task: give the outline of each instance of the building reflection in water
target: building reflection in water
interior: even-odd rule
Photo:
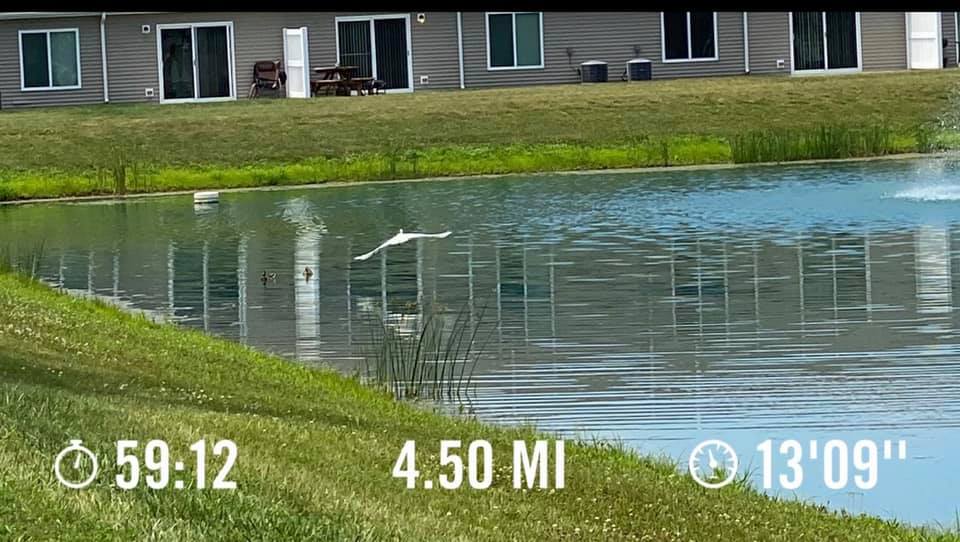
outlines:
[[[47,274],[48,280],[72,288],[119,296],[139,308],[158,310],[177,320],[311,363],[329,362],[348,370],[355,368],[370,333],[357,331],[374,315],[407,334],[417,333],[434,296],[451,313],[465,306],[475,317],[489,301],[493,306],[484,319],[493,335],[476,376],[483,407],[492,417],[520,415],[534,405],[552,405],[557,426],[588,422],[609,412],[608,423],[622,423],[645,412],[643,404],[666,398],[682,408],[674,422],[709,425],[707,405],[721,387],[740,399],[724,413],[761,426],[773,411],[790,410],[789,401],[778,404],[769,398],[784,391],[785,374],[828,375],[831,367],[844,367],[845,380],[817,379],[789,392],[803,396],[843,389],[834,412],[829,399],[822,409],[838,420],[857,404],[875,392],[857,385],[856,375],[881,358],[897,364],[902,358],[880,356],[926,344],[930,334],[953,330],[951,231],[929,225],[910,232],[806,233],[779,240],[696,235],[614,242],[602,249],[585,249],[578,237],[534,244],[527,237],[461,232],[444,243],[419,241],[382,252],[379,261],[353,262],[354,239],[329,235],[315,220],[297,221],[293,211],[284,218],[290,229],[180,240],[160,239],[154,246],[165,265],[153,265],[124,245],[113,242],[99,250],[60,247]],[[286,269],[276,285],[259,286],[260,268]],[[306,266],[315,272],[308,282],[301,273]]]
[[[210,316],[209,313],[209,294],[210,290],[209,269],[209,241],[205,239],[202,245],[202,303],[203,327],[205,331],[209,331]]]
[[[242,344],[247,344],[248,336],[247,311],[248,255],[247,257],[248,237],[247,233],[241,233],[238,238],[237,247],[237,290],[238,294],[237,307],[237,313],[239,333],[238,338]]]
[[[173,318],[175,314],[176,307],[174,297],[175,265],[175,254],[176,248],[174,240],[170,239],[168,244],[167,257],[167,303],[168,317]]]
[[[303,198],[295,198],[285,202],[282,206],[284,219],[294,226],[294,245],[293,264],[290,270],[290,280],[282,279],[284,284],[292,282],[294,290],[295,334],[295,358],[312,362],[321,362],[322,342],[320,335],[320,289],[324,271],[321,264],[321,243],[324,230],[322,221],[318,222],[313,204]],[[309,267],[315,274],[311,277],[305,277],[304,272]]]
[[[922,314],[943,314],[952,312],[951,265],[951,256],[948,229],[939,227],[923,226],[918,229],[915,234],[915,261],[917,298],[918,312]]]

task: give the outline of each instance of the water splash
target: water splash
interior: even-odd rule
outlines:
[[[960,201],[960,185],[928,185],[899,191],[890,196],[894,199],[908,200],[926,202]]]

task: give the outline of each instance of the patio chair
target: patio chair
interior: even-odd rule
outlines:
[[[282,63],[279,59],[272,61],[259,61],[254,64],[253,82],[250,88],[249,94],[249,98],[255,98],[261,95],[261,89],[272,89],[278,92],[278,96],[284,96],[284,87],[286,80],[286,74],[282,68]]]

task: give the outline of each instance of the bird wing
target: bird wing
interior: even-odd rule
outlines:
[[[401,244],[412,239],[424,237],[435,238],[444,238],[451,234],[450,230],[445,232],[432,234],[422,233],[399,233],[384,242],[376,248],[369,252],[360,256],[353,258],[356,260],[366,260],[382,249],[392,245]]]
[[[353,258],[356,260],[365,260],[369,258],[382,249],[391,245],[396,244],[397,239],[401,236],[398,234],[385,241],[380,245],[374,249],[367,253],[360,256]]]
[[[407,234],[412,238],[444,238],[450,235],[450,231],[439,233],[413,233]]]

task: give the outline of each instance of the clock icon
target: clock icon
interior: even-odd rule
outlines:
[[[712,489],[724,487],[734,480],[739,466],[739,460],[732,446],[721,440],[711,439],[702,442],[696,446],[690,455],[688,463],[689,472],[696,482],[704,487]]]

